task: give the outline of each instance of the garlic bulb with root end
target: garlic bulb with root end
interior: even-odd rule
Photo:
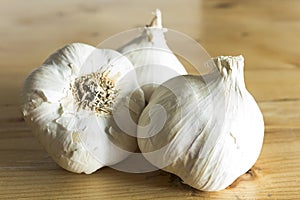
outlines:
[[[242,56],[233,57],[229,56],[221,56],[208,61],[208,66],[217,69],[209,74],[202,76],[187,75],[176,77],[165,82],[154,91],[147,106],[142,113],[139,120],[138,137],[138,145],[146,159],[159,168],[177,175],[187,184],[197,189],[205,191],[214,191],[221,190],[227,187],[254,165],[261,151],[264,133],[264,124],[262,114],[254,99],[245,87],[243,72],[244,60]]]
[[[179,75],[183,75],[187,73],[184,67],[181,63],[169,48],[164,34],[167,32],[167,29],[162,27],[162,23],[161,14],[160,10],[156,9],[155,13],[154,11],[155,16],[149,25],[145,27],[140,35],[117,50],[127,57],[133,64],[135,68],[137,74],[138,82],[144,92],[146,101],[148,101],[154,89],[159,85],[169,79]]]
[[[119,53],[113,50],[103,49],[99,49],[86,44],[75,43],[66,46],[60,49],[49,57],[43,64],[43,65],[32,72],[25,81],[23,91],[23,114],[26,121],[30,126],[42,145],[55,161],[62,167],[70,171],[78,173],[91,173],[104,166],[112,165],[126,158],[130,153],[135,151],[137,147],[136,138],[128,135],[118,128],[113,117],[113,112],[117,112],[124,107],[129,110],[133,121],[137,122],[140,114],[144,106],[144,99],[142,89],[136,89],[138,86],[133,67],[130,61]]]

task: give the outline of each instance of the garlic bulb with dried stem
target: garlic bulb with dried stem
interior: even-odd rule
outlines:
[[[255,163],[261,151],[264,133],[264,125],[262,113],[253,98],[245,87],[243,71],[244,61],[242,56],[233,57],[229,56],[221,56],[208,61],[208,66],[215,70],[209,74],[202,76],[196,76],[188,75],[176,77],[164,83],[154,91],[139,120],[138,137],[138,144],[144,156],[154,165],[166,171],[176,174],[187,184],[197,189],[207,191],[217,191],[225,188],[241,175],[248,171]]]
[[[139,85],[141,86],[144,92],[146,101],[148,101],[154,89],[159,85],[169,79],[179,75],[187,74],[187,73],[184,67],[173,53],[168,46],[166,41],[165,34],[168,30],[162,27],[162,23],[161,12],[157,8],[154,12],[155,16],[149,25],[144,28],[141,34],[117,50],[127,57],[133,64],[135,68],[137,75]]]
[[[75,43],[66,46],[60,49],[49,57],[43,64],[43,65],[32,72],[25,81],[23,92],[23,110],[24,118],[47,151],[56,162],[62,167],[70,171],[78,173],[83,172],[89,174],[104,166],[112,165],[126,158],[130,153],[135,151],[137,147],[136,138],[128,135],[117,127],[113,114],[123,109],[129,109],[132,120],[136,122],[144,106],[143,92],[138,87],[135,73],[130,73],[134,68],[129,60],[114,50],[103,49],[99,49],[89,45],[79,43]],[[130,130],[135,131],[135,127]]]

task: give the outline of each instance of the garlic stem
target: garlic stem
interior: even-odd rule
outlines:
[[[147,24],[147,27],[156,28],[162,28],[162,22],[161,11],[158,9],[157,9],[152,13],[155,15],[153,19],[152,20],[148,26]]]

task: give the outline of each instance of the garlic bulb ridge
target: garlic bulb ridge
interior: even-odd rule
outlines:
[[[213,59],[207,63],[216,70],[210,74],[202,76],[185,75],[176,77],[167,81],[155,90],[150,99],[149,103],[144,110],[139,120],[138,137],[138,144],[145,157],[154,165],[177,175],[187,184],[197,189],[207,191],[215,191],[223,189],[230,185],[238,177],[249,170],[256,161],[259,155],[263,142],[264,128],[263,117],[254,99],[246,89],[243,76],[243,64],[244,60],[242,56],[233,57],[229,56],[222,56]],[[158,117],[162,111],[156,108],[159,104],[168,114],[165,120],[165,124],[159,130],[156,126],[162,119]]]
[[[78,173],[91,173],[104,166],[112,165],[126,158],[130,153],[135,151],[137,147],[136,138],[128,135],[118,128],[112,113],[117,112],[124,107],[129,110],[133,121],[137,122],[139,116],[144,106],[143,92],[138,87],[135,74],[129,72],[133,71],[133,67],[130,61],[119,53],[113,50],[103,49],[98,49],[89,45],[79,43],[75,43],[66,46],[54,53],[44,62],[42,66],[33,71],[28,77],[25,82],[23,92],[23,114],[26,121],[31,127],[41,143],[54,160],[62,167],[70,171]],[[131,130],[136,131],[133,127]]]

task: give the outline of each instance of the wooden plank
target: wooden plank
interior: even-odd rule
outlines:
[[[179,178],[167,173],[160,171],[142,174],[130,174],[113,170],[109,168],[102,169],[91,175],[80,175],[67,172],[61,169],[53,162],[39,149],[28,151],[21,149],[17,151],[12,150],[2,151],[0,155],[4,160],[9,161],[14,155],[15,163],[11,162],[0,163],[0,197],[5,199],[17,197],[21,198],[33,199],[76,198],[97,199],[100,197],[104,199],[114,198],[119,199],[129,198],[132,199],[162,199],[166,198],[171,199],[180,199],[202,197],[214,199],[234,199],[238,198],[245,199],[259,199],[274,198],[281,199],[300,198],[299,192],[300,163],[294,161],[300,159],[300,129],[294,129],[293,131],[283,130],[268,132],[266,134],[264,147],[260,157],[254,168],[254,177],[247,181],[242,181],[234,187],[219,192],[209,193],[197,191],[181,183]],[[6,163],[6,167],[2,165]]]
[[[228,0],[213,0],[203,2],[203,19],[202,24],[203,34],[198,38],[199,42],[203,45],[210,54],[214,56],[221,55],[229,55],[244,54],[247,66],[252,69],[279,69],[277,68],[292,69],[299,68],[299,49],[300,41],[296,39],[300,32],[299,19],[299,1],[289,0],[283,2],[279,0],[246,1]]]
[[[142,174],[131,174],[120,172],[107,168],[102,169],[91,175],[78,175],[70,173],[58,167],[41,147],[33,136],[23,121],[21,120],[16,108],[9,108],[11,115],[2,116],[0,123],[1,124],[0,139],[0,170],[0,198],[8,198],[19,197],[33,199],[62,198],[77,198],[96,199],[99,197],[106,199],[113,198],[120,199],[125,198],[138,199],[169,198],[180,199],[202,197],[214,199],[230,199],[234,198],[249,199],[261,199],[275,197],[281,199],[288,199],[294,197],[300,197],[297,193],[299,186],[299,182],[300,173],[299,169],[300,165],[300,141],[299,112],[282,115],[278,114],[290,109],[300,109],[300,102],[263,102],[259,104],[265,116],[266,126],[266,131],[263,149],[260,157],[254,168],[255,174],[255,178],[238,183],[236,187],[227,189],[223,191],[214,193],[205,193],[197,191],[185,185],[181,184],[180,179],[173,175],[160,171]],[[118,188],[115,192],[110,192],[114,188]],[[283,124],[287,120],[290,124]]]

